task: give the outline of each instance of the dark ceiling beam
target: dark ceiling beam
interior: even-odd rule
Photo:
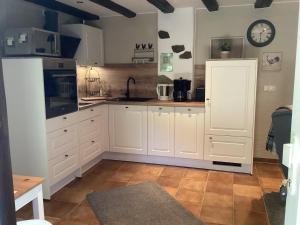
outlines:
[[[256,0],[255,4],[255,8],[263,8],[270,7],[273,1],[274,0]]]
[[[217,1],[218,0],[202,0],[203,4],[205,5],[208,10],[208,11],[212,12],[210,11],[218,11],[219,7],[219,5]]]
[[[156,7],[161,11],[164,13],[173,13],[174,11],[174,7],[166,0],[147,0],[148,2],[152,4]]]
[[[132,18],[136,16],[136,13],[116,3],[112,1],[108,0],[89,0],[99,5],[109,9],[120,14],[124,15],[125,17]]]
[[[65,13],[73,16],[78,17],[84,20],[99,20],[100,18],[99,16],[90,13],[76,8],[54,0],[24,0],[47,8]]]

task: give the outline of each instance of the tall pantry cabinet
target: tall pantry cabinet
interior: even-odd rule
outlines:
[[[253,160],[254,129],[255,121],[256,92],[257,72],[257,59],[246,59],[244,60],[212,60],[206,62],[206,94],[205,133],[205,147],[204,158],[211,161],[244,164],[252,164]]]

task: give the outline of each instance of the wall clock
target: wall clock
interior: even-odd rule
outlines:
[[[247,32],[247,37],[249,42],[254,46],[259,47],[263,47],[269,45],[274,39],[276,31],[274,26],[270,21],[266,20],[257,20],[250,25]]]

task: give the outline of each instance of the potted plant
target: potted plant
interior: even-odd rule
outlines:
[[[225,41],[221,44],[220,49],[220,58],[224,59],[229,58],[231,50],[231,43],[229,41]]]

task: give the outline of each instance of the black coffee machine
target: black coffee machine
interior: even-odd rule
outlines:
[[[182,80],[182,76],[180,79],[175,79],[174,82],[174,88],[173,97],[175,102],[183,102],[188,100],[188,92],[191,88],[191,80],[183,79]]]

